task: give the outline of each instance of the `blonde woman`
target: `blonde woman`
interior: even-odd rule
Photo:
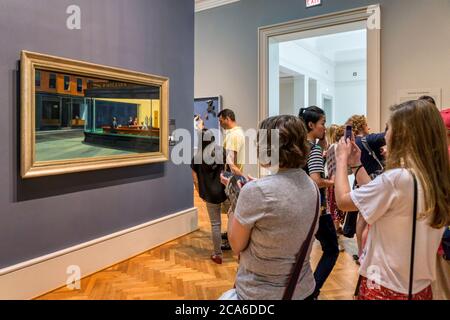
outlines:
[[[330,146],[338,141],[336,138],[336,132],[340,127],[339,125],[333,124],[329,126],[326,132],[326,135],[327,145]]]
[[[345,127],[333,124],[329,128],[327,131],[327,138],[329,146],[326,159],[328,172],[327,173],[329,179],[334,174],[333,169],[333,167],[335,171],[335,152],[337,145],[339,141],[344,135]],[[338,209],[336,204],[334,190],[334,186],[332,186],[327,188],[327,193],[326,197],[327,201],[327,211],[332,215],[336,231],[338,235],[343,233],[342,229],[341,224],[343,224],[345,219],[345,213]],[[343,251],[344,247],[339,246],[340,251]]]
[[[371,182],[360,162],[360,150],[353,141],[341,139],[337,151],[337,173],[335,183],[335,189],[338,206],[345,211],[359,211],[370,226],[369,236],[361,257],[360,275],[362,280],[359,289],[359,298],[370,300],[428,300],[432,299],[431,283],[436,278],[436,254],[446,225],[450,224],[450,179],[449,156],[447,150],[446,131],[437,108],[429,102],[416,100],[393,107],[386,135],[388,154],[386,171]],[[418,184],[417,201],[418,209],[412,278],[410,282],[413,238],[414,175]],[[356,178],[361,187],[351,192],[347,177],[347,166],[351,167],[354,172],[358,171]]]

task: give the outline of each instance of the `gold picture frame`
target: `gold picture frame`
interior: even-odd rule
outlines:
[[[104,169],[148,164],[169,161],[169,153],[168,129],[169,121],[169,79],[164,77],[74,60],[22,50],[21,55],[20,71],[21,125],[20,133],[21,137],[21,177],[25,179],[32,178]],[[141,151],[137,153],[102,156],[55,159],[40,161],[36,155],[36,125],[38,121],[36,117],[36,84],[41,82],[41,70],[52,73],[73,75],[77,77],[101,79],[114,85],[122,84],[142,87],[159,88],[158,112],[150,111],[150,121],[153,116],[158,117],[154,121],[159,127],[154,129],[152,124],[148,130],[157,132],[156,137],[149,134],[159,150],[152,152]],[[71,125],[83,126],[88,121],[82,120],[77,115],[75,120],[70,120]],[[70,85],[67,80],[64,84],[66,90]],[[39,79],[36,83],[36,73],[38,69]],[[66,76],[65,81],[71,77]],[[84,127],[84,134],[86,137],[86,131]],[[116,136],[120,135],[115,130]],[[96,119],[90,121],[95,123]]]

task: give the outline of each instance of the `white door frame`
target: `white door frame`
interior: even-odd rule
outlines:
[[[332,27],[357,22],[367,22],[367,26],[372,26],[367,28],[367,115],[369,127],[378,132],[382,131],[381,124],[381,48],[380,42],[381,26],[377,20],[378,25],[372,28],[375,19],[380,19],[380,5],[372,5],[340,12],[314,17],[292,21],[275,25],[262,27],[258,28],[258,41],[259,45],[258,60],[258,79],[259,83],[258,94],[258,118],[259,122],[267,118],[269,111],[269,40],[273,37],[328,27]],[[378,14],[375,18],[374,14]]]
[[[333,96],[326,94],[322,94],[321,99],[321,103],[322,107],[324,110],[325,112],[324,100],[326,99],[331,101],[332,105],[332,111],[331,109],[332,115],[332,119],[328,119],[327,117],[327,122],[330,123],[334,123],[335,116],[334,103],[334,96]]]

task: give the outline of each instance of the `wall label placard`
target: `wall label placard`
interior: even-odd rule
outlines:
[[[442,107],[442,88],[417,88],[415,89],[407,89],[397,90],[397,103],[400,104],[404,102],[417,99],[422,96],[428,96],[432,97],[435,101],[438,108],[441,109]]]
[[[306,8],[312,8],[310,7],[320,6],[322,4],[322,0],[306,0]]]

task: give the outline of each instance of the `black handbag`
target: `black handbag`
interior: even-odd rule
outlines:
[[[348,238],[354,238],[354,237],[356,233],[357,222],[359,211],[354,211],[356,212],[348,212],[346,213],[343,227],[343,235]]]

